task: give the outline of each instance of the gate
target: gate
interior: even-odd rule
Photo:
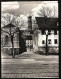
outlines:
[[[30,36],[30,35],[26,37],[26,45],[27,51],[32,51],[33,47],[33,43],[32,36]]]

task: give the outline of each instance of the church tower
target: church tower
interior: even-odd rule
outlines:
[[[32,16],[28,16],[28,30],[32,30]]]

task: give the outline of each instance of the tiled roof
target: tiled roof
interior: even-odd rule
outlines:
[[[57,22],[58,22],[58,18],[48,18],[40,17],[36,17],[36,21],[38,25],[38,28],[41,29],[58,29]]]

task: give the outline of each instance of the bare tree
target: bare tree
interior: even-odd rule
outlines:
[[[37,12],[38,15],[43,17],[48,16],[46,17],[51,17],[52,15],[52,9],[50,7],[46,6],[42,6],[42,8],[38,11],[40,12]]]
[[[3,19],[5,19],[5,21],[7,21],[7,23],[9,23],[9,26],[7,26],[5,25],[5,22],[4,24],[3,27],[1,27],[1,31],[8,34],[10,39],[11,38],[11,43],[12,43],[12,54],[13,54],[13,58],[15,58],[14,50],[13,49],[14,49],[13,38],[14,38],[14,34],[19,31],[19,28],[14,26],[14,25],[12,26],[12,24],[14,24],[15,23],[15,19],[17,18],[11,14],[9,14],[7,13],[5,16],[4,15],[2,15]],[[9,28],[9,31],[3,29],[6,28],[8,29]],[[18,22],[17,22],[17,25],[18,25]],[[2,23],[3,23],[3,22]],[[6,27],[5,26],[6,26]]]

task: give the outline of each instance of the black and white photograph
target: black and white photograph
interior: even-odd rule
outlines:
[[[5,1],[1,1],[1,78],[59,78],[59,29],[58,31],[59,24],[58,17],[59,19],[58,2],[59,1]]]

